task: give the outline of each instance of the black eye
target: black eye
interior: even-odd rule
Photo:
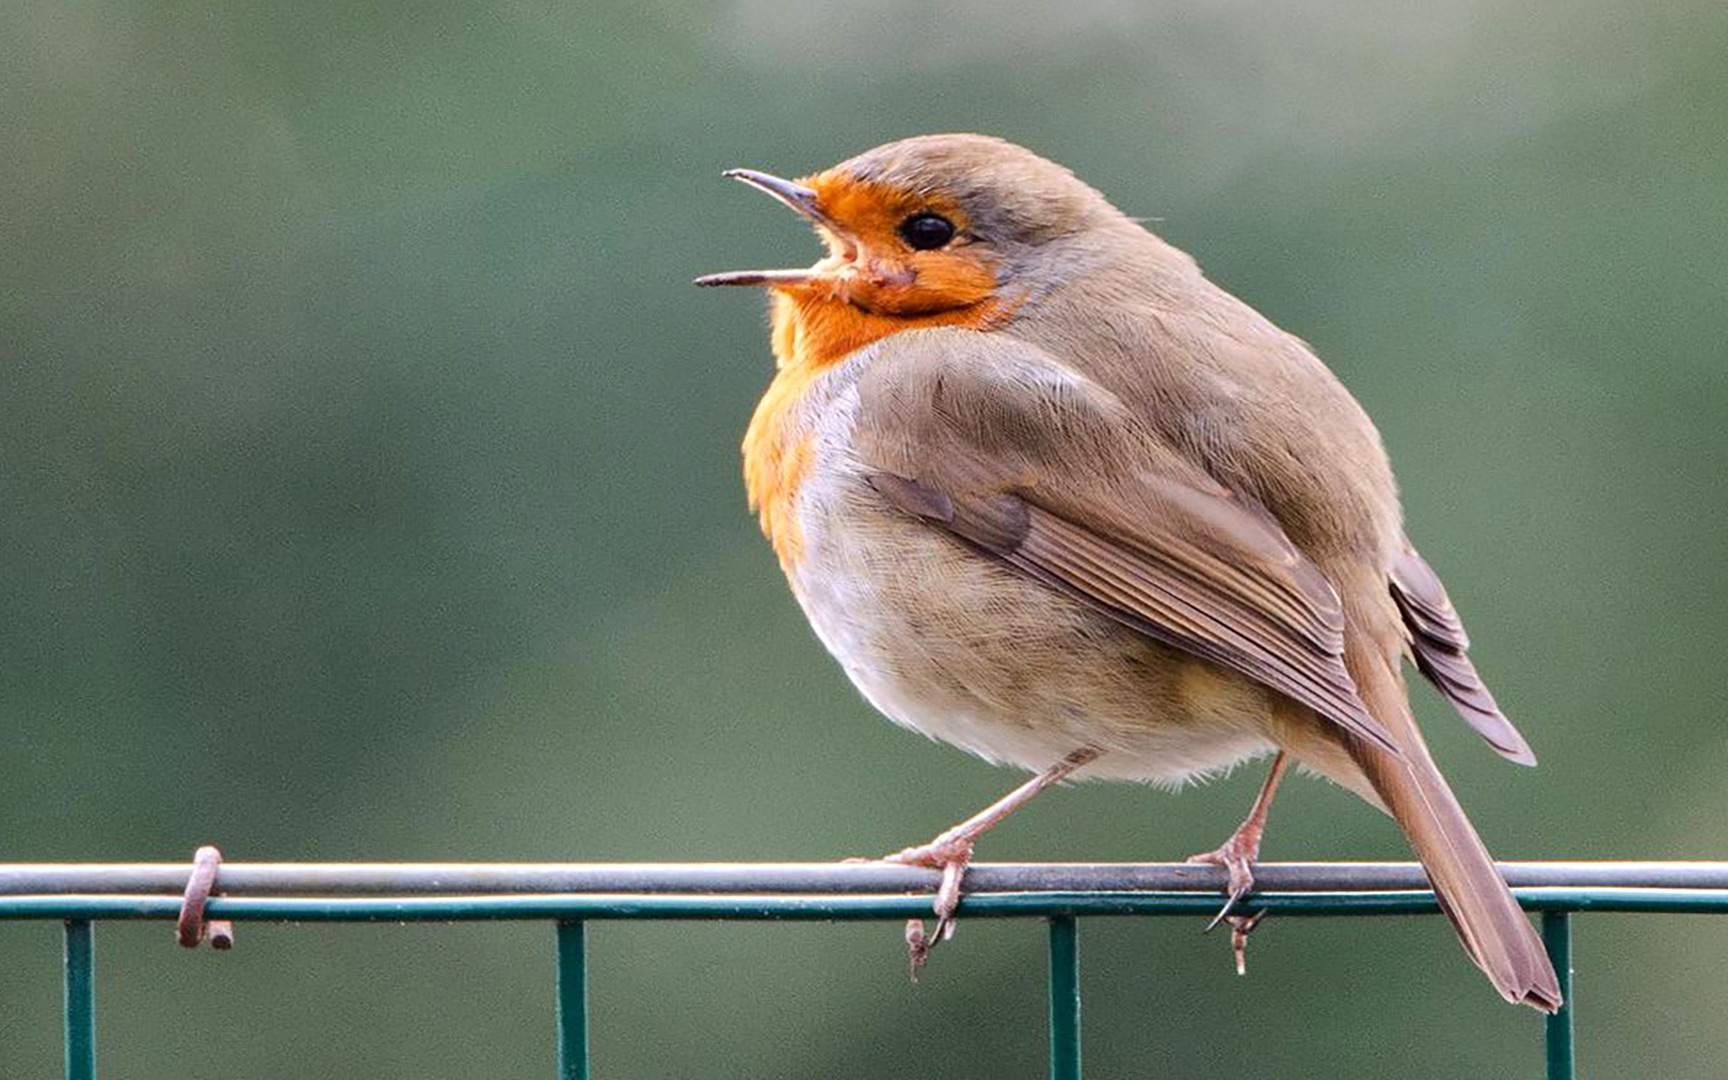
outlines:
[[[908,245],[917,250],[932,250],[943,247],[952,240],[956,230],[950,221],[940,215],[925,212],[912,215],[900,224],[898,232]]]

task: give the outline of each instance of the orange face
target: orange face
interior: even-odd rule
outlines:
[[[774,347],[783,366],[825,366],[888,334],[928,326],[983,326],[999,315],[997,259],[972,233],[964,211],[948,199],[909,192],[829,170],[795,183],[746,169],[728,173],[767,193],[810,220],[829,248],[829,255],[806,269],[737,272],[709,275],[696,281],[703,285],[762,285],[776,293]]]
[[[809,438],[791,421],[799,401],[824,370],[870,344],[897,333],[936,326],[988,328],[1011,313],[1012,305],[999,301],[996,258],[970,231],[968,218],[951,200],[921,196],[830,170],[796,183],[746,169],[728,173],[767,193],[811,221],[829,248],[829,255],[806,269],[728,272],[699,278],[698,285],[759,285],[773,293],[773,348],[781,370],[758,406],[744,440],[745,476],[751,501],[783,564],[789,567],[800,558],[802,543],[795,498],[811,459]]]
[[[914,317],[976,306],[991,299],[998,283],[994,258],[969,232],[970,223],[961,208],[940,197],[921,196],[839,174],[821,173],[807,179],[821,213],[815,224],[830,248],[830,257],[818,265],[823,271],[802,285],[780,286],[794,291],[800,287],[826,293],[869,312]]]

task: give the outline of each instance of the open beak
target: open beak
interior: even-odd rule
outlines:
[[[750,169],[731,169],[723,173],[725,177],[738,180],[769,195],[823,230],[842,245],[839,255],[847,260],[855,257],[855,247],[836,224],[820,207],[817,192],[810,188],[773,175]],[[697,277],[693,283],[698,286],[750,286],[799,285],[807,283],[821,275],[824,271],[815,266],[810,268],[721,272]]]

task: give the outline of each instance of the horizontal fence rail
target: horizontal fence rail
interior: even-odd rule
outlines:
[[[587,922],[618,919],[801,920],[907,919],[928,915],[938,871],[876,863],[818,864],[224,863],[199,919],[243,921],[376,921],[545,920],[556,926],[557,981],[554,996],[560,1080],[588,1078]],[[1049,933],[1050,1076],[1070,1080],[1081,1077],[1079,916],[1213,914],[1227,877],[1218,867],[1186,864],[978,864],[967,870],[960,915],[1046,919]],[[56,919],[65,921],[64,1017],[67,1078],[95,1080],[95,919],[180,919],[187,904],[192,865],[150,864],[0,864],[0,919]],[[1524,909],[1542,914],[1543,939],[1561,979],[1567,1005],[1546,1023],[1549,1080],[1571,1080],[1574,1063],[1571,915],[1596,911],[1728,914],[1728,862],[1512,862],[1498,865]],[[1243,913],[1316,916],[1426,914],[1439,909],[1420,866],[1413,863],[1267,863],[1255,867],[1256,890],[1238,906]]]
[[[940,871],[885,863],[258,863],[224,862],[219,870],[222,895],[609,893],[883,893],[932,891],[941,880]],[[1220,892],[1228,882],[1225,870],[1207,864],[975,864],[967,868],[967,893],[1141,891]],[[1500,862],[1495,865],[1512,887],[1728,889],[1728,862],[1691,861],[1581,862]],[[190,872],[186,863],[80,864],[0,864],[0,899],[27,894],[102,893],[181,893]],[[1278,863],[1255,865],[1257,893],[1427,890],[1429,881],[1418,863]]]

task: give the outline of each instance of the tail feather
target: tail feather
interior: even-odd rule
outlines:
[[[1506,999],[1552,1013],[1563,1004],[1558,980],[1537,933],[1514,899],[1474,829],[1433,760],[1409,711],[1402,679],[1394,667],[1359,640],[1347,646],[1347,659],[1360,693],[1374,716],[1404,744],[1401,758],[1355,739],[1349,740],[1348,751],[1403,830],[1426,871],[1443,911],[1449,918],[1470,957]]]

